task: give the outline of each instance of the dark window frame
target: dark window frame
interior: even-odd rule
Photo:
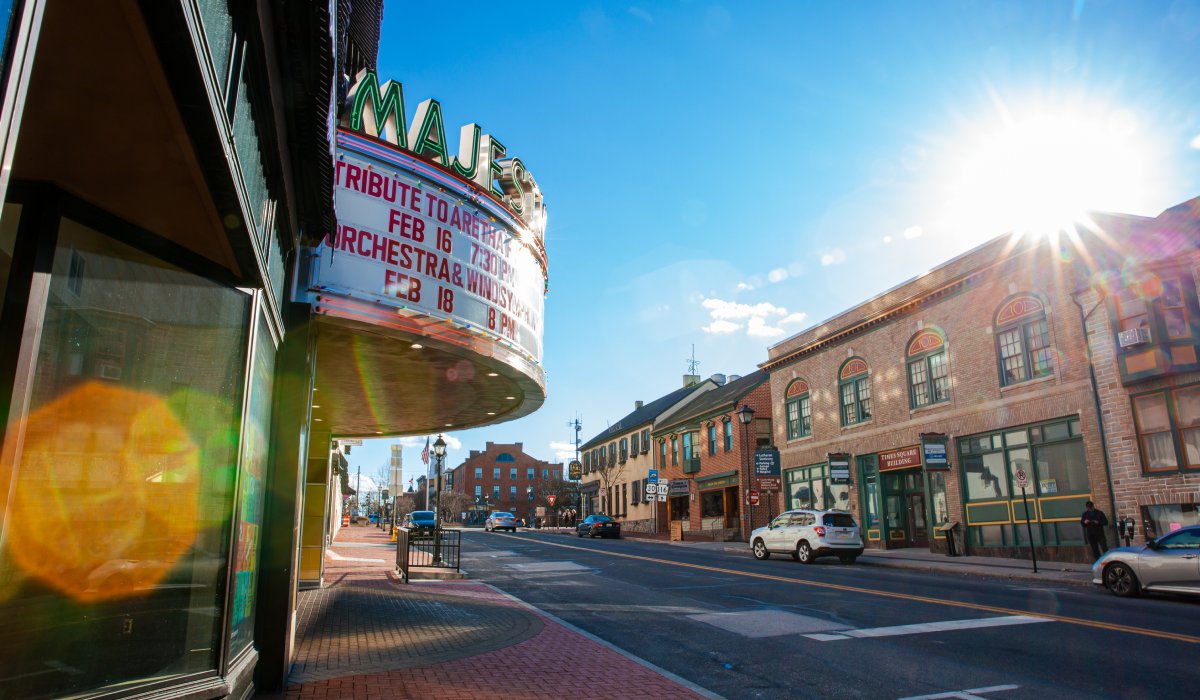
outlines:
[[[1151,477],[1172,476],[1200,472],[1200,463],[1188,464],[1183,435],[1187,431],[1200,429],[1195,426],[1181,426],[1176,395],[1184,391],[1200,389],[1200,382],[1176,387],[1170,387],[1134,394],[1129,397],[1135,437],[1138,446],[1139,462],[1142,475]],[[1163,397],[1169,425],[1167,431],[1143,432],[1137,404],[1137,400],[1155,396]],[[1166,434],[1170,436],[1175,459],[1175,466],[1152,469],[1147,467],[1147,452],[1145,446],[1145,436]]]

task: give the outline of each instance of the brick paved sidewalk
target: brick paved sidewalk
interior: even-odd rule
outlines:
[[[718,697],[708,692],[695,690],[656,669],[634,659],[486,585],[472,581],[403,584],[393,576],[394,548],[385,531],[372,527],[342,527],[326,559],[326,588],[301,592],[295,661],[286,692],[271,697],[303,700],[310,698],[381,700],[392,698],[440,698],[470,700],[487,697],[558,700],[564,697],[672,699]]]

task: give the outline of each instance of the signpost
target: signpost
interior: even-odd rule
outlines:
[[[1030,543],[1031,557],[1033,565],[1033,572],[1038,573],[1035,548],[1035,544],[1033,540],[1031,522],[1032,518],[1029,510],[1026,490],[1029,484],[1029,478],[1027,473],[1024,468],[1017,468],[1014,473],[1016,484],[1021,491],[1024,507],[1028,538]]]

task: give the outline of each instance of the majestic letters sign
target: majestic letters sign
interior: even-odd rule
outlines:
[[[543,313],[547,274],[544,244],[545,212],[540,191],[518,158],[503,160],[504,146],[473,123],[463,128],[457,156],[449,156],[439,102],[427,99],[418,106],[411,127],[407,126],[402,88],[397,82],[380,83],[373,72],[364,72],[350,93],[351,107],[346,127],[338,130],[334,181],[337,228],[323,240],[309,289],[317,295],[370,303],[374,309],[391,309],[402,315],[424,315],[496,341],[538,363],[542,361]]]

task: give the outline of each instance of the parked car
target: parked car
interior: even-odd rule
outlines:
[[[577,536],[620,538],[620,523],[605,515],[593,514],[577,524]]]
[[[755,529],[750,538],[753,555],[760,560],[768,559],[772,553],[788,553],[796,560],[808,565],[820,556],[837,556],[844,564],[853,564],[865,548],[859,527],[851,514],[837,510],[790,510],[779,515],[766,526]]]
[[[515,516],[511,513],[507,512],[494,512],[490,514],[485,522],[484,528],[486,531],[507,530],[515,533],[517,528]]]
[[[430,535],[435,531],[436,521],[434,511],[428,510],[421,510],[419,511],[413,511],[405,515],[401,526],[418,536],[425,535]]]
[[[1118,596],[1132,597],[1144,592],[1164,592],[1200,595],[1200,524],[1179,529],[1140,546],[1115,548],[1108,551],[1093,564],[1093,583],[1103,586]]]

